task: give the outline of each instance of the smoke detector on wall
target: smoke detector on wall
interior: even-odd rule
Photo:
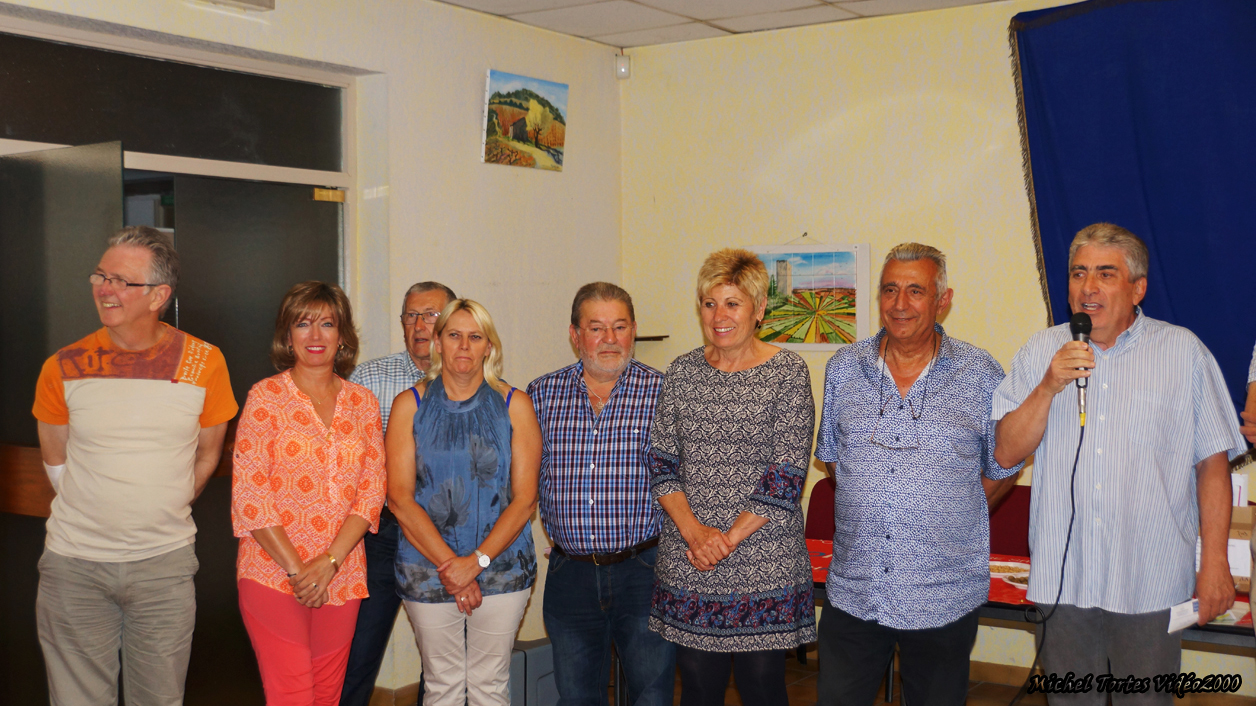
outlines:
[[[614,56],[615,62],[615,74],[617,79],[628,79],[631,75],[631,61],[630,57],[622,54],[619,54]]]

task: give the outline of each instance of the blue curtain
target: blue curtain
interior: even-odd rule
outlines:
[[[1055,322],[1068,321],[1066,258],[1073,234],[1090,223],[1105,221],[1123,226],[1144,238],[1151,252],[1148,293],[1143,306],[1147,315],[1189,328],[1201,338],[1219,362],[1237,407],[1243,407],[1248,367],[1256,337],[1256,101],[1256,0],[1094,0],[1080,4],[1015,15],[1011,27],[1030,197],[1045,297]]]

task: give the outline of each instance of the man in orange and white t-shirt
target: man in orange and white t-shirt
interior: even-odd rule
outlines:
[[[195,529],[190,506],[217,467],[227,423],[237,412],[224,359],[219,349],[160,322],[178,281],[178,258],[169,235],[148,227],[130,227],[116,233],[89,281],[103,328],[49,357],[40,373],[34,407],[44,463],[56,492],[49,520],[36,607],[38,631],[47,669],[52,704],[115,703],[121,666],[128,706],[182,704],[195,615]]]

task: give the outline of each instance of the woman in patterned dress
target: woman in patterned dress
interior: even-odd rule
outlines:
[[[502,382],[502,347],[488,312],[473,300],[457,299],[446,305],[434,327],[432,367],[422,382],[394,398],[387,438],[389,502],[403,532],[396,559],[398,589],[416,633],[424,669],[425,692],[423,702],[426,706],[509,705],[508,685],[511,650],[537,571],[529,518],[536,508],[542,437],[530,397]]]
[[[787,650],[816,639],[811,573],[804,537],[800,498],[809,461],[815,415],[808,370],[800,356],[759,340],[756,334],[765,313],[768,278],[765,267],[752,252],[728,248],[709,255],[698,276],[698,305],[706,344],[674,360],[666,375],[651,435],[652,492],[666,512],[657,561],[650,627],[677,645],[677,660],[682,682],[682,706],[722,705],[730,672],[734,672],[742,703],[769,706],[787,705],[784,672]]]
[[[378,401],[369,390],[346,380],[356,361],[358,344],[348,299],[338,285],[307,281],[295,286],[285,295],[276,323],[270,359],[282,373],[254,384],[241,415],[235,443],[232,488],[232,519],[235,533],[240,539],[237,569],[241,615],[256,653],[268,705],[336,705],[339,701],[360,600],[368,596],[362,539],[367,530],[376,531],[385,492],[383,441]]]

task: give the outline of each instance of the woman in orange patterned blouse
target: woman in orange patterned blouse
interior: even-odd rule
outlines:
[[[386,488],[381,420],[377,400],[369,390],[345,379],[355,364],[358,344],[347,297],[337,285],[307,281],[294,287],[285,295],[276,323],[270,359],[282,373],[255,384],[250,392],[238,426],[234,454],[232,517],[235,534],[241,538],[237,566],[241,613],[256,653],[268,705],[336,705],[339,700],[360,600],[367,597],[364,553],[361,541],[366,531],[376,531]]]

